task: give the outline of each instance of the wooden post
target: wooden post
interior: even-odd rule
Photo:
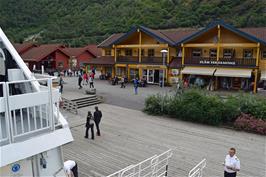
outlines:
[[[168,47],[167,60],[167,66],[170,62],[170,47]]]
[[[218,25],[218,35],[217,48],[217,61],[219,61],[220,51],[220,42],[221,32],[220,25]]]
[[[139,63],[143,62],[142,61],[142,59],[141,54],[142,56],[141,51],[141,46],[142,42],[141,39],[142,41],[141,36],[141,31],[139,31]]]
[[[255,76],[254,84],[253,93],[256,93],[257,92],[257,88],[258,74],[259,60],[260,47],[260,43],[258,43],[257,46],[256,63]]]
[[[115,45],[113,46],[114,50],[114,54],[115,64],[117,60],[117,55],[116,46]]]
[[[181,44],[182,50],[182,57],[181,66],[183,69],[185,57],[185,48],[183,43]],[[180,71],[180,77],[181,81],[183,78],[183,74],[181,72],[183,71]]]

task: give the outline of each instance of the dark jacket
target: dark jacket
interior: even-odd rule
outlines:
[[[92,126],[93,124],[92,117],[91,116],[87,116],[87,118],[86,125],[84,125],[88,128]]]
[[[102,112],[99,110],[97,111],[95,111],[94,114],[94,121],[98,123],[101,121],[102,116]]]

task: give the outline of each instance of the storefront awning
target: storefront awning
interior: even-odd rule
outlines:
[[[181,72],[183,73],[181,74],[185,74],[200,75],[205,75],[212,76],[214,74],[215,68],[203,68],[189,67],[185,67]]]
[[[223,77],[237,77],[250,78],[251,76],[252,70],[250,69],[228,69],[218,68],[215,73],[214,75],[216,76]]]
[[[266,82],[266,71],[262,71],[261,74],[261,80],[265,80]]]

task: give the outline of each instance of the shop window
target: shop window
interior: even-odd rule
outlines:
[[[105,52],[106,57],[107,56],[111,56],[111,49],[106,49]]]
[[[209,54],[210,58],[216,58],[217,56],[217,49],[210,49]]]
[[[243,58],[246,59],[251,59],[253,56],[253,50],[251,49],[244,49],[243,52]]]
[[[226,58],[233,58],[233,49],[224,49],[223,52],[223,57]]]
[[[132,56],[132,49],[125,49],[125,55],[128,56]]]
[[[266,59],[266,50],[262,51],[262,57],[265,61]]]
[[[153,57],[155,53],[154,49],[148,49],[148,57]]]
[[[192,52],[192,57],[195,58],[200,58],[202,55],[202,49],[193,49]]]
[[[116,75],[119,76],[124,76],[125,74],[125,68],[119,67],[117,67],[116,71]]]

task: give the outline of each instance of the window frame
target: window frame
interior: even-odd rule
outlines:
[[[253,49],[243,49],[243,58],[246,59],[252,59],[253,57]],[[251,56],[249,57],[245,56],[245,52],[247,52],[247,51],[251,52]]]
[[[193,48],[192,51],[192,58],[201,58],[202,56],[202,49],[200,48]],[[200,55],[195,55],[195,54],[199,54]]]
[[[132,56],[133,52],[132,49],[125,49],[125,56]]]
[[[223,51],[223,58],[230,59],[232,59],[234,54],[234,50],[231,48],[224,48]],[[230,58],[229,55],[227,56],[224,55],[227,53],[230,53],[228,51],[230,51],[231,56],[230,54]],[[226,51],[228,52],[225,52]]]
[[[112,51],[110,50],[112,49],[105,49],[105,56],[111,56]]]
[[[150,57],[154,57],[155,55],[155,49],[148,49],[148,54],[147,52],[148,55],[146,56]]]
[[[216,48],[212,48],[210,49],[209,50],[209,57],[212,58],[217,58],[217,49]],[[215,50],[215,54],[212,54],[212,52],[214,52]],[[212,55],[213,55],[213,56],[212,57]]]

